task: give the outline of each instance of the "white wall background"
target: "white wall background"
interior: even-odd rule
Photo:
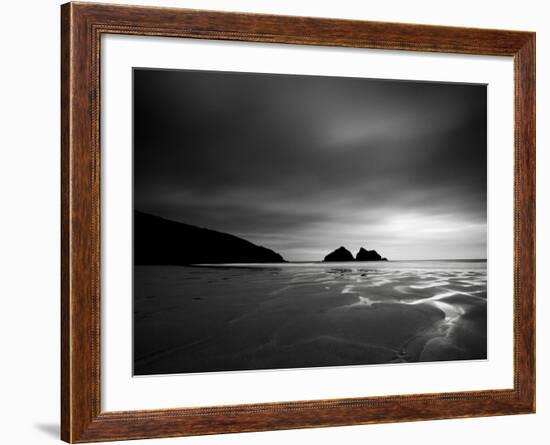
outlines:
[[[0,86],[0,294],[0,401],[1,422],[0,443],[41,445],[58,441],[59,385],[59,6],[59,0],[27,0],[23,2],[7,2],[2,6]],[[547,2],[532,0],[506,0],[446,2],[427,0],[381,2],[285,0],[164,0],[118,1],[127,3],[297,15],[321,16],[386,21],[531,30],[537,32],[538,198],[538,274],[537,303],[538,369],[537,414],[532,415],[332,428],[147,441],[156,444],[272,444],[300,442],[361,444],[365,443],[456,444],[490,442],[504,445],[527,441],[534,445],[548,443],[547,425],[550,421],[550,360],[549,354],[550,324],[545,319],[550,316],[550,277],[543,272],[550,266],[550,232],[544,229],[550,210],[550,200],[545,197],[550,185],[550,176],[544,171],[550,164],[548,149],[550,130],[544,123],[550,120],[550,88],[546,80],[550,74],[550,14]]]

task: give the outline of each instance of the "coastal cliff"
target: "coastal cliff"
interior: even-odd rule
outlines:
[[[354,259],[353,254],[343,246],[325,256],[323,262],[335,262],[358,261],[387,261],[387,259],[382,257],[376,250],[367,250],[361,247]]]
[[[344,247],[343,246],[325,256],[324,261],[325,262],[335,262],[350,261],[354,261],[354,258],[351,252]]]
[[[135,211],[134,216],[134,265],[171,265],[237,263],[281,263],[285,261],[281,255],[267,248],[252,243],[236,236],[165,219],[157,216]]]
[[[367,250],[361,247],[356,256],[356,261],[387,261],[387,259],[382,257],[381,256],[376,250]]]

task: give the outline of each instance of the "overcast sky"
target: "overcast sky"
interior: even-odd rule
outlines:
[[[134,179],[135,209],[182,222],[234,234],[274,250],[290,261],[319,260],[341,245],[355,253],[363,246],[391,259],[486,258],[486,86],[345,78],[191,71],[134,70],[134,75]]]

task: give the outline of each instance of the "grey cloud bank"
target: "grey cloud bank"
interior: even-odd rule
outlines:
[[[136,209],[182,222],[234,234],[279,252],[288,260],[318,260],[341,244],[355,253],[361,246],[374,249],[390,259],[486,258],[486,86],[310,76],[135,69],[134,74],[134,196]]]

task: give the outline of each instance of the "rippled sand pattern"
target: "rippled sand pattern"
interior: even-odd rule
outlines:
[[[286,265],[173,267],[165,266],[141,266],[135,268],[134,329],[134,370],[136,375],[263,369],[482,359],[486,358],[486,325],[487,305],[486,262],[439,262],[406,262],[327,264],[290,264]]]

